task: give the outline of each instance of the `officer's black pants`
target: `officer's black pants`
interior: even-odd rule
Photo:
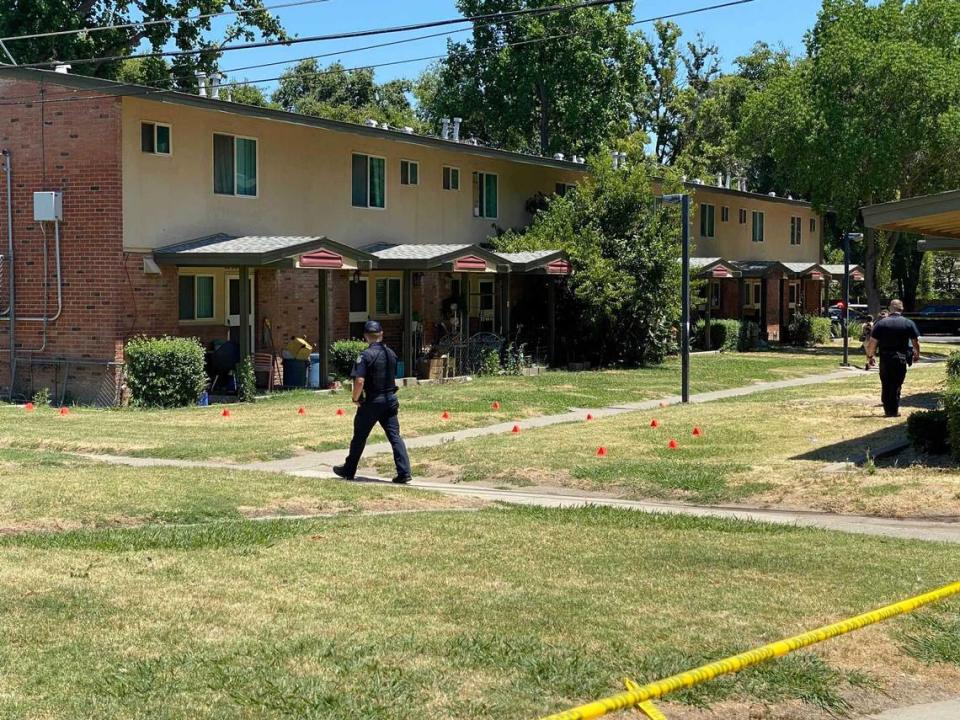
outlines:
[[[354,418],[354,432],[350,446],[349,455],[345,463],[345,470],[351,475],[355,474],[370,432],[377,423],[381,425],[392,448],[398,476],[407,477],[411,474],[410,463],[405,444],[401,436],[398,416],[399,401],[393,393],[372,398],[360,405]]]
[[[907,372],[907,362],[906,355],[901,353],[880,354],[879,371],[882,387],[882,401],[886,416],[893,416],[898,415],[902,388]]]

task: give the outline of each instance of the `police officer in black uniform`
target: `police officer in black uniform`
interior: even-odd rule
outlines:
[[[377,423],[381,425],[392,447],[397,475],[392,481],[401,485],[411,481],[410,463],[405,444],[401,436],[398,416],[399,404],[396,394],[398,389],[395,381],[398,362],[396,354],[383,343],[383,332],[381,324],[374,320],[368,320],[364,327],[364,337],[370,346],[358,357],[351,376],[354,380],[353,389],[353,401],[358,407],[354,421],[354,432],[348,456],[343,465],[333,467],[333,472],[340,477],[353,480],[370,431]]]
[[[876,322],[866,348],[868,361],[878,354],[880,360],[879,369],[882,387],[882,401],[886,417],[898,417],[902,385],[905,379],[908,366],[919,359],[920,349],[918,328],[913,321],[902,316],[903,304],[900,300],[893,300],[890,305],[890,315]]]

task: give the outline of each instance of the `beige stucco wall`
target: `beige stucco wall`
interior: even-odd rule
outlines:
[[[749,194],[720,192],[705,186],[696,189],[692,204],[691,236],[695,244],[695,255],[701,257],[721,257],[733,260],[745,260],[799,262],[821,262],[822,219],[807,203],[779,201]],[[700,203],[715,204],[715,238],[708,238],[700,236]],[[764,212],[764,242],[752,242],[752,213],[755,209]],[[790,219],[793,215],[802,218],[801,245],[790,245]],[[723,206],[729,207],[729,222],[721,222]],[[739,224],[739,211],[742,207],[748,214],[744,224]],[[810,233],[810,219],[816,219],[816,232]]]
[[[157,102],[138,98],[123,98],[123,183],[124,245],[127,250],[146,250],[215,233],[317,235],[357,247],[376,242],[405,243],[479,243],[491,236],[494,222],[501,228],[520,227],[530,223],[524,204],[535,192],[553,193],[557,182],[576,182],[583,173],[482,157],[407,143]],[[213,193],[213,134],[217,132],[254,137],[258,139],[258,198],[221,196]],[[351,207],[351,154],[356,152],[386,157],[386,208],[382,210]],[[472,174],[475,170],[499,174],[499,219],[473,218]],[[172,126],[172,156],[156,156],[140,152],[140,121],[167,123]],[[400,186],[400,159],[420,162],[420,181],[417,187]],[[460,168],[460,191],[442,190],[442,166]]]

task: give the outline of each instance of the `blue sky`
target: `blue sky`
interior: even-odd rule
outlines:
[[[694,38],[697,32],[703,32],[707,41],[718,45],[726,68],[730,67],[734,58],[748,50],[756,40],[763,40],[773,45],[782,44],[797,54],[803,53],[803,34],[814,22],[821,0],[757,0],[748,4],[687,16],[676,20],[687,37]],[[454,17],[458,15],[454,0],[409,0],[405,2],[390,0],[329,0],[310,5],[280,9],[276,11],[289,33],[304,36],[394,25],[400,25]],[[225,54],[220,65],[226,70],[262,63],[290,60],[321,53],[339,53],[350,48],[391,40],[443,31],[455,28],[438,28],[395,35],[239,51]],[[340,59],[346,67],[352,67],[443,54],[447,38],[438,37],[391,47],[333,56],[321,60],[324,64]],[[712,5],[721,0],[670,0],[663,2],[636,0],[635,15],[638,19]],[[415,77],[428,65],[429,60],[376,69],[376,78],[383,82],[398,77]],[[275,77],[282,73],[283,66],[229,72],[230,80],[248,79],[257,80]],[[450,36],[454,38],[468,37],[467,32]],[[652,25],[642,25],[646,33],[651,31]],[[268,6],[281,0],[265,0]]]

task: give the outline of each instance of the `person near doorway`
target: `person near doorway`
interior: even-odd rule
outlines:
[[[893,300],[889,305],[890,314],[876,323],[866,349],[867,358],[879,357],[879,369],[882,387],[882,401],[886,417],[898,417],[902,386],[906,376],[908,366],[919,359],[920,348],[918,328],[913,321],[903,317],[903,303],[899,300]]]
[[[383,332],[381,324],[373,319],[364,324],[364,338],[369,347],[358,357],[351,375],[353,379],[353,403],[358,406],[354,421],[354,431],[347,459],[343,465],[333,467],[333,473],[344,479],[354,479],[368,437],[374,426],[379,423],[392,447],[397,474],[393,482],[400,484],[408,483],[412,478],[409,458],[405,444],[400,433],[396,378],[398,362],[396,354],[383,343]]]

